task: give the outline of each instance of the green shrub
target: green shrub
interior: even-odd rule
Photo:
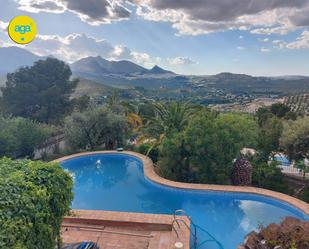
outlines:
[[[22,160],[14,161],[8,158],[0,159],[0,248],[25,249],[54,249],[59,238],[61,224],[63,216],[68,213],[73,196],[72,191],[73,182],[71,178],[58,164],[46,163],[39,161]]]
[[[159,153],[158,146],[155,146],[155,147],[151,149],[148,155],[152,160],[155,164],[158,160],[158,157]],[[145,143],[143,144],[142,144],[137,148],[137,152],[142,154],[147,155],[147,154],[149,150],[152,146],[151,144]]]
[[[308,203],[309,203],[309,187],[306,187],[303,191],[300,197],[300,199]]]
[[[0,156],[19,157],[32,157],[35,147],[44,142],[52,132],[51,128],[45,125],[42,125],[31,120],[19,117],[17,118],[5,118],[0,116]]]
[[[230,179],[233,163],[233,159],[237,157],[241,149],[245,147],[254,147],[256,144],[258,127],[252,116],[241,114],[232,113],[226,114],[217,114],[208,110],[200,112],[193,118],[192,118],[184,131],[180,133],[175,133],[164,139],[160,147],[160,155],[158,164],[162,170],[162,175],[167,178],[174,180],[188,182],[194,182],[212,184],[230,184]]]
[[[252,162],[253,166],[252,184],[257,187],[268,189],[288,194],[291,192],[287,183],[284,179],[284,175],[282,174],[281,169],[277,167],[277,163],[275,162],[274,162],[270,164],[263,162]]]

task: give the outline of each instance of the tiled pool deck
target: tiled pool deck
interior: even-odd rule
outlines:
[[[73,210],[73,216],[64,218],[61,231],[63,242],[66,244],[72,244],[79,243],[83,241],[89,241],[96,242],[101,249],[174,249],[175,242],[183,242],[183,249],[189,249],[190,237],[190,231],[182,224],[178,227],[175,223],[174,227],[179,235],[178,239],[176,233],[172,228],[173,216],[168,215],[146,214],[138,213],[118,212],[87,210]],[[190,224],[189,220],[185,217],[181,217],[189,224]]]

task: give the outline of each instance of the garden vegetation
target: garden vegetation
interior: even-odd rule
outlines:
[[[69,212],[71,202],[73,197],[72,190],[72,179],[58,164],[39,162],[41,161],[18,160],[14,161],[8,158],[1,158],[0,163],[0,248],[25,249],[54,249],[57,243],[60,243],[60,229],[62,221],[62,217]]]
[[[89,150],[115,149],[119,147],[140,152],[151,157],[163,177],[184,182],[219,184],[229,184],[236,183],[255,186],[290,194],[293,194],[281,171],[274,162],[268,163],[277,151],[288,153],[289,158],[296,161],[296,165],[305,172],[304,158],[308,158],[309,144],[309,119],[292,110],[284,104],[275,104],[269,107],[260,108],[255,115],[240,113],[224,113],[211,110],[205,106],[182,102],[167,101],[157,102],[149,100],[142,102],[123,102],[115,92],[102,103],[94,103],[87,95],[74,100],[72,95],[78,80],[72,78],[70,67],[57,59],[48,58],[37,62],[31,67],[25,67],[7,75],[6,87],[1,88],[0,107],[0,157],[5,157],[0,160],[0,248],[29,249],[54,249],[59,239],[59,234],[62,217],[68,212],[72,198],[72,179],[59,165],[27,160],[22,158],[33,158],[34,151],[51,136],[57,132],[63,134],[68,147],[63,153],[71,153]],[[255,155],[241,155],[241,148],[251,148],[257,151]],[[309,187],[298,195],[309,202]],[[23,160],[14,161],[6,157]],[[244,172],[251,175],[244,176]]]

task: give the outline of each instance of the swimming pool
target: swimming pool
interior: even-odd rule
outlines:
[[[266,197],[250,194],[191,190],[177,189],[157,184],[147,179],[144,175],[142,161],[137,158],[130,155],[122,154],[94,154],[90,155],[77,157],[61,162],[62,166],[72,174],[74,181],[74,199],[72,204],[72,208],[85,209],[117,211],[150,213],[163,214],[173,214],[176,209],[183,209],[188,213],[196,224],[207,231],[219,241],[224,249],[233,249],[243,242],[244,236],[261,225],[266,225],[273,222],[279,222],[284,216],[291,216],[303,219],[308,219],[308,217],[296,208],[282,202]],[[220,247],[215,242],[207,242],[198,248],[216,249]],[[202,243],[209,238],[206,233],[198,229],[198,243]]]
[[[274,157],[274,160],[278,162],[281,166],[285,166],[287,167],[291,165],[291,163],[288,158],[284,155],[280,154],[276,154]]]

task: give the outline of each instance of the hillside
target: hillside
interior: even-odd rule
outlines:
[[[28,50],[17,47],[4,47],[0,48],[0,73],[1,75],[5,74],[9,72],[12,72],[19,68],[19,67],[32,65],[33,63],[34,62],[42,58],[42,57],[36,55],[28,51]]]
[[[98,97],[111,95],[113,92],[118,90],[120,90],[109,86],[108,86],[89,80],[81,78],[80,77],[79,82],[73,94],[72,93],[72,97],[79,97],[85,95],[87,95],[93,98],[97,98]]]
[[[294,111],[301,114],[305,115],[309,115],[309,93],[303,93],[305,94],[294,95],[286,97],[284,102]]]
[[[127,96],[143,96],[152,99],[164,99],[186,100],[204,104],[212,104],[247,103],[257,98],[280,98],[289,95],[297,95],[305,92],[309,92],[309,77],[301,76],[261,77],[256,77],[244,74],[235,74],[226,72],[214,75],[204,76],[194,76],[178,75],[170,71],[165,70],[157,65],[150,69],[145,68],[130,61],[110,61],[98,56],[94,57],[87,57],[70,64],[73,73],[73,77],[78,77],[83,79],[76,92],[77,96],[86,93],[96,96],[103,96],[114,89],[123,89],[123,95]],[[5,47],[0,49],[0,85],[4,83],[5,75],[8,72],[12,72],[21,66],[30,65],[35,61],[45,57],[40,57],[32,53],[25,49],[16,47]],[[103,85],[102,89],[99,84]]]
[[[282,78],[278,77],[277,78],[271,77],[256,77],[248,75],[243,74],[221,73],[220,74],[198,78],[196,80],[198,84],[206,85],[214,87],[218,89],[224,89],[229,91],[233,93],[240,93],[245,92],[255,94],[279,94],[298,93],[305,92],[309,91],[309,77],[286,77]]]
[[[71,97],[75,98],[78,97],[85,95],[89,96],[91,99],[98,103],[105,102],[107,97],[110,96],[116,92],[120,98],[120,99],[128,101],[133,99],[136,100],[144,98],[148,94],[143,89],[133,88],[118,88],[105,85],[101,83],[98,83],[94,81],[82,78],[79,78],[79,82],[74,92]]]

